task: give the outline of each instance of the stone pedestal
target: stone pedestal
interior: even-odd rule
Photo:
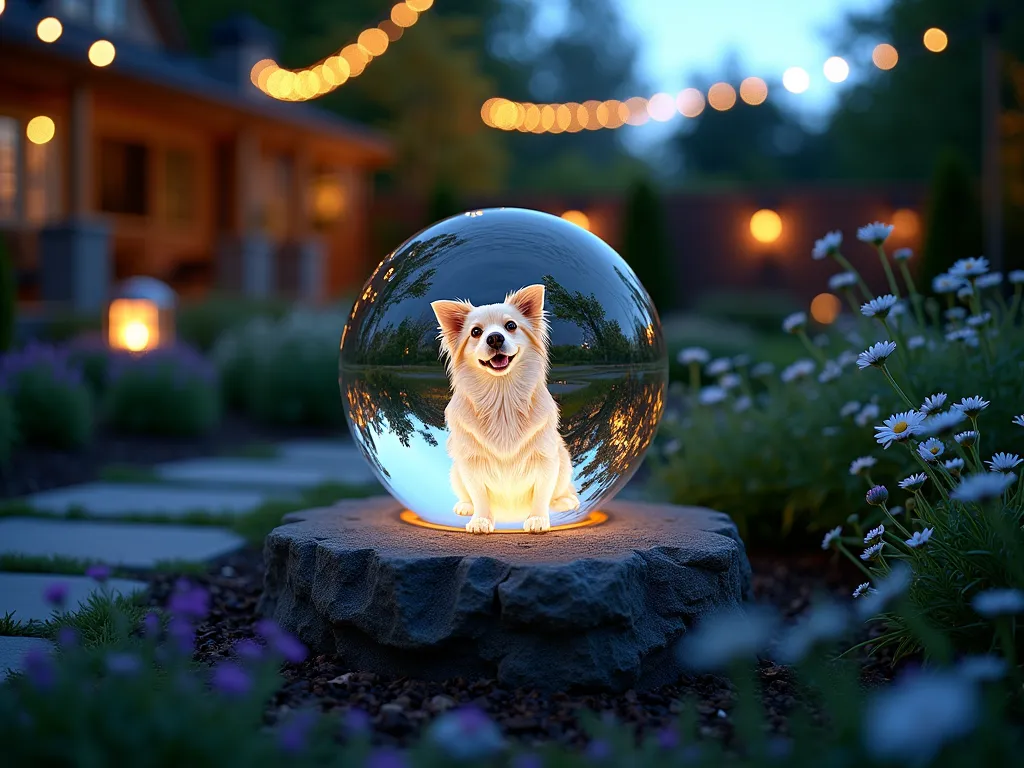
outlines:
[[[417,527],[399,520],[400,504],[387,497],[341,502],[333,507],[293,513],[267,537],[265,587],[260,609],[319,653],[333,654],[352,670],[419,678],[490,677],[504,684],[557,690],[580,689],[613,690],[651,687],[675,681],[683,672],[674,649],[687,628],[706,613],[735,606],[750,595],[751,573],[744,546],[728,516],[705,509],[625,502],[607,505],[608,521],[598,526],[540,534],[493,534],[486,536]]]
[[[39,254],[40,288],[42,301],[62,304],[75,311],[100,313],[104,310],[109,296],[113,272],[112,268],[110,226],[102,220],[71,220],[42,228],[39,234]]]

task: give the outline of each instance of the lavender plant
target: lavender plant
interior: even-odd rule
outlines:
[[[61,449],[78,448],[89,442],[94,430],[93,403],[88,387],[84,384],[80,370],[71,362],[67,349],[34,343],[0,357],[0,391],[5,393],[13,409],[18,432],[25,443]]]
[[[175,436],[198,436],[208,433],[219,424],[221,413],[219,382],[215,367],[196,350],[183,343],[138,354],[123,354],[112,357],[109,364],[107,390],[104,403],[108,422],[114,429],[130,433]]]
[[[0,392],[0,466],[9,460],[13,446],[16,442],[17,436],[13,413],[8,399],[4,393]]]

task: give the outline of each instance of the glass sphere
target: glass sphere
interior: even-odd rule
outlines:
[[[549,523],[555,528],[591,519],[635,473],[654,435],[662,413],[667,379],[667,355],[657,311],[633,271],[608,244],[578,225],[549,214],[524,209],[502,208],[467,212],[436,223],[403,243],[377,266],[354,305],[341,337],[339,381],[351,434],[386,489],[424,523],[465,529],[468,518],[455,512],[467,489],[453,489],[453,461],[465,439],[457,426],[457,446],[450,445],[446,410],[458,381],[456,425],[465,411],[485,430],[496,416],[484,401],[492,383],[528,380],[541,353],[548,357],[547,397],[540,388],[535,398],[508,394],[529,424],[539,403],[554,400],[557,415],[550,420],[551,445],[563,443],[571,463],[563,463],[560,483],[570,478],[579,505],[552,503]],[[442,307],[453,307],[458,299],[475,306],[503,304],[480,321],[472,313],[454,344],[464,344],[448,368],[465,364],[463,377],[474,377],[472,387],[448,376],[439,319]],[[523,530],[525,516],[507,507],[495,514],[494,530]],[[540,334],[527,334],[539,296],[550,333],[546,352]],[[497,352],[491,348],[503,334],[507,339]],[[506,300],[509,294],[531,286],[529,290]]]

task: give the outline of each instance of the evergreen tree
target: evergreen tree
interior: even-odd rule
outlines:
[[[982,216],[974,181],[962,156],[950,149],[940,156],[931,185],[924,250],[921,268],[921,287],[927,291],[932,278],[946,271],[956,259],[980,255],[983,247],[983,237]]]
[[[648,179],[640,179],[634,183],[628,193],[621,240],[621,254],[643,284],[659,312],[664,314],[676,306],[675,279],[671,265],[670,245],[666,228],[664,211],[657,191]]]

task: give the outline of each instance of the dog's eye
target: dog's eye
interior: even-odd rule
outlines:
[[[517,328],[517,324],[513,321],[508,321],[505,325],[505,329],[508,331],[515,331]]]
[[[471,331],[471,336],[475,338],[481,336],[483,332],[481,328],[477,327],[474,327]]]

